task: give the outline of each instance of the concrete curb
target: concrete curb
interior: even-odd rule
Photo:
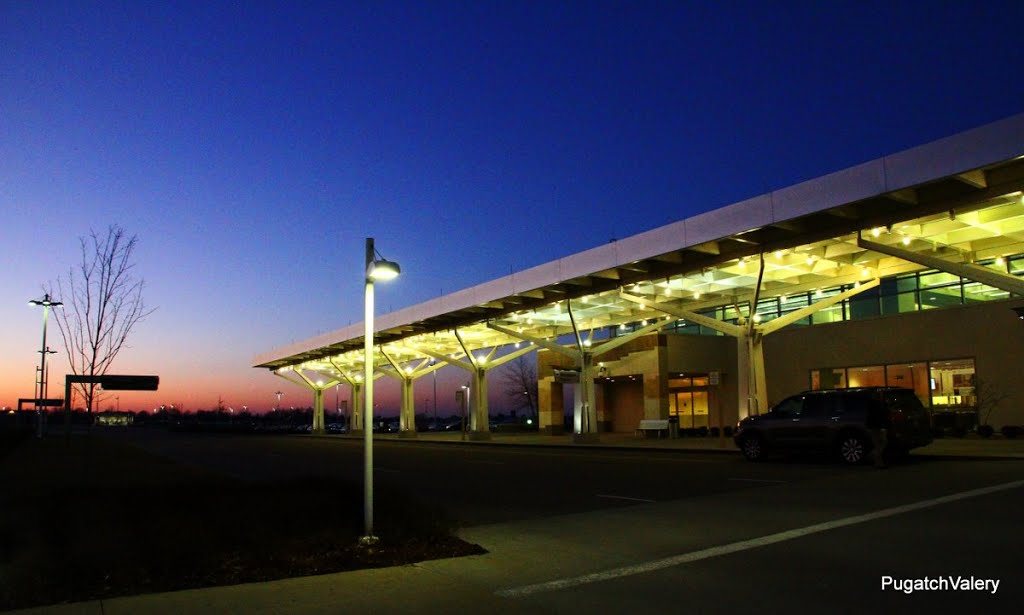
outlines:
[[[388,436],[374,438],[376,442],[395,442],[450,446],[464,445],[473,446],[496,446],[522,448],[552,448],[566,450],[594,449],[599,450],[657,453],[687,453],[727,455],[739,455],[740,451],[731,444],[728,448],[677,446],[646,446],[626,444],[553,442],[549,443],[527,442],[514,442],[491,439],[486,441],[456,440],[451,441],[425,438],[402,438]],[[974,451],[956,452],[930,452],[926,447],[910,453],[916,457],[946,460],[1024,460],[1024,453],[979,453]],[[351,436],[343,434],[311,434],[306,437],[325,439],[363,440],[361,436]]]

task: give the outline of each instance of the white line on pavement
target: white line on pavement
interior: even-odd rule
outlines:
[[[683,564],[778,543],[825,531],[894,516],[957,501],[1024,486],[1024,480],[1020,480],[963,492],[831,521],[710,548],[634,565],[607,570],[590,574],[519,587],[496,591],[494,595],[507,598],[519,598],[539,593],[558,590],[655,571]]]
[[[766,479],[742,478],[729,478],[728,480],[732,481],[747,482],[770,483],[784,483],[789,482],[784,480]]]
[[[618,499],[632,501],[650,503],[656,503],[656,500],[639,498],[622,496],[602,494],[595,494],[598,498]]]

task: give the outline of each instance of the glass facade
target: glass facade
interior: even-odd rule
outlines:
[[[790,326],[801,326],[871,318],[903,313],[973,304],[1010,298],[1008,292],[951,274],[934,270],[925,270],[918,272],[884,278],[876,288],[866,290],[851,298],[819,311]],[[756,312],[759,322],[766,322],[853,288],[853,283],[839,286],[760,300]],[[1020,277],[1024,277],[1024,254],[1001,259],[989,259],[975,264]],[[690,335],[724,335],[712,329],[683,321],[677,321],[663,330]],[[738,320],[735,308],[729,306],[700,311],[701,315],[718,320],[735,324]],[[610,335],[640,329],[642,323],[633,323],[611,328]]]
[[[975,394],[975,362],[973,358],[938,360],[880,365],[813,369],[810,373],[810,386],[811,390],[868,386],[893,386],[912,389],[925,406],[932,410],[936,427],[971,426],[976,423],[977,401]]]

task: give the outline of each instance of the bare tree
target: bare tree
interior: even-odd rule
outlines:
[[[503,393],[508,402],[509,409],[516,410],[523,408],[528,409],[531,417],[536,417],[538,412],[538,387],[537,370],[535,361],[528,360],[526,356],[521,356],[509,363],[502,373],[501,385]]]
[[[137,244],[137,236],[128,237],[120,226],[110,225],[104,236],[91,229],[89,238],[80,237],[81,263],[69,269],[68,274],[57,279],[55,293],[51,283],[50,292],[64,303],[63,309],[53,311],[63,339],[72,373],[81,376],[98,376],[106,374],[136,324],[153,312],[145,307],[142,295],[144,281],[134,276],[133,254]],[[95,382],[75,385],[83,397],[86,410],[91,415],[94,404],[98,402]]]
[[[988,380],[975,376],[974,385],[975,406],[978,413],[979,422],[979,426],[989,426],[990,417],[994,410],[1004,401],[1010,396],[997,385]]]

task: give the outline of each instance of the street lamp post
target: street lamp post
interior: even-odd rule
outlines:
[[[39,385],[38,396],[35,403],[38,423],[37,430],[37,437],[42,438],[42,424],[41,405],[47,397],[47,381],[46,362],[47,354],[51,353],[46,345],[47,327],[49,308],[63,306],[62,302],[51,300],[50,296],[47,292],[42,299],[29,300],[30,305],[38,305],[43,307],[43,327],[42,332],[41,363],[39,370]]]
[[[373,384],[374,282],[392,279],[401,272],[398,264],[378,257],[379,253],[375,250],[373,238],[366,238],[364,278],[365,279],[364,340],[364,459],[364,535],[361,539],[361,544],[373,544],[378,540],[373,534]]]

